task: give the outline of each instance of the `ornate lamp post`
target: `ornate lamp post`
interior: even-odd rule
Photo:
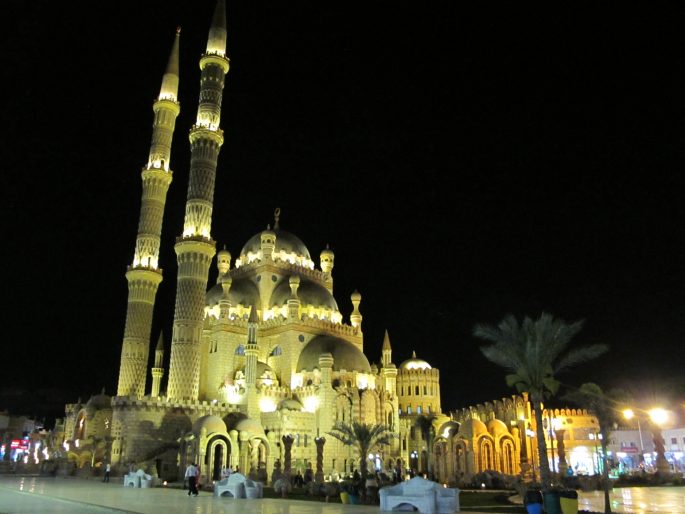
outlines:
[[[284,447],[284,474],[288,481],[290,480],[291,474],[291,451],[294,439],[292,435],[288,434],[283,436],[282,440]]]
[[[326,440],[324,437],[316,437],[315,442],[317,451],[315,481],[318,483],[324,483],[323,462],[323,451]]]
[[[655,447],[656,455],[656,463],[657,473],[666,474],[670,473],[670,466],[665,456],[665,443],[660,426],[668,421],[668,413],[663,409],[659,408],[655,408],[649,411],[650,418],[653,429],[653,440]]]

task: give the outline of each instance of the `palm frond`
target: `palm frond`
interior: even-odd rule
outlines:
[[[568,353],[559,359],[555,367],[555,371],[558,372],[586,361],[594,359],[608,351],[609,347],[605,344],[595,344],[581,347],[570,350]]]

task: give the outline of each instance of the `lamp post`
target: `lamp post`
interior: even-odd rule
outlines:
[[[635,418],[637,422],[639,436],[640,448],[640,456],[638,466],[643,463],[644,457],[644,449],[643,438],[641,428],[640,420],[639,416],[636,416],[632,409],[625,409],[623,412],[624,417],[628,420]]]

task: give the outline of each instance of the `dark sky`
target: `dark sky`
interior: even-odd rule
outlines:
[[[444,410],[509,396],[501,370],[485,361],[471,332],[475,323],[496,323],[506,314],[538,316],[543,310],[570,321],[587,320],[576,344],[607,342],[612,349],[604,358],[560,377],[570,385],[592,380],[606,387],[620,385],[657,396],[676,394],[684,389],[683,261],[685,76],[684,7],[678,4],[586,2],[530,8],[513,2],[235,2],[228,0],[228,53],[231,59],[221,122],[226,135],[218,170],[212,236],[236,256],[246,240],[272,222],[273,208],[282,208],[281,226],[305,241],[316,261],[327,242],[336,253],[335,294],[346,319],[351,310],[350,292],[360,290],[367,355],[378,362],[384,329],[389,330],[397,364],[413,351],[440,369]],[[181,232],[189,162],[187,132],[195,116],[199,83],[198,57],[204,49],[214,1],[60,2],[13,0],[6,4],[2,35],[3,133],[0,143],[3,170],[4,358],[0,382],[5,398],[18,391],[37,394],[35,411],[42,399],[115,391],[126,306],[125,268],[132,260],[140,203],[140,170],[147,160],[151,131],[151,103],[158,91],[176,25],[182,25],[181,104],[172,157],[173,178],[163,229],[165,279],[159,292],[152,339],[162,330],[170,342],[176,269],[173,242]]]

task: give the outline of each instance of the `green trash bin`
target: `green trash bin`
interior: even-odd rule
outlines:
[[[556,490],[551,491],[547,491],[543,493],[544,512],[548,514],[562,514],[560,502],[560,492]]]
[[[562,514],[578,514],[578,491],[571,489],[569,490],[565,490],[560,492],[560,505]]]

